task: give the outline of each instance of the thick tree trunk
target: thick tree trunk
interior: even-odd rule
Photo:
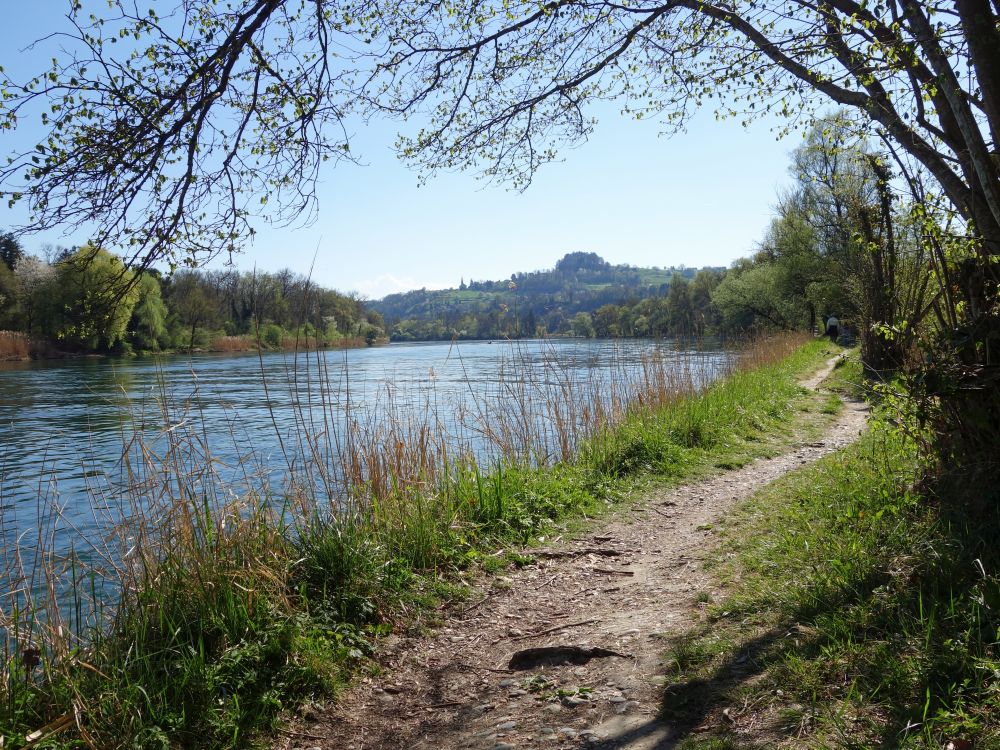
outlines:
[[[1000,32],[997,27],[997,19],[987,0],[956,0],[955,6],[959,14],[968,44],[969,55],[978,80],[984,109],[988,121],[995,153],[1000,147],[1000,53]]]

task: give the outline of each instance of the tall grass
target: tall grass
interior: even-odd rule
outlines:
[[[0,732],[7,748],[28,745],[110,747],[244,747],[251,733],[269,725],[283,709],[313,695],[329,695],[367,655],[372,638],[410,618],[443,592],[440,575],[473,564],[497,544],[524,544],[570,513],[599,511],[633,486],[637,476],[681,476],[704,457],[726,455],[787,421],[800,390],[792,377],[819,357],[824,345],[784,338],[760,342],[732,357],[727,379],[708,387],[697,371],[669,358],[613,363],[600,381],[572,377],[550,363],[538,366],[512,360],[494,383],[495,394],[457,414],[428,391],[417,414],[389,388],[378,409],[334,401],[327,359],[306,352],[296,378],[304,388],[296,433],[281,448],[289,461],[287,483],[272,487],[258,456],[249,455],[237,466],[224,467],[212,456],[205,436],[178,415],[178,405],[162,398],[164,430],[152,440],[139,431],[128,437],[120,486],[95,488],[95,521],[102,532],[67,552],[57,552],[56,537],[64,532],[57,506],[40,518],[38,538],[7,550],[1,623],[6,630],[0,688]]]
[[[23,333],[14,331],[0,330],[0,360],[20,360],[29,359],[32,355],[42,351],[43,347]]]
[[[214,352],[244,352],[255,351],[260,347],[257,341],[253,336],[245,335],[224,335],[214,337],[210,343],[208,349]]]

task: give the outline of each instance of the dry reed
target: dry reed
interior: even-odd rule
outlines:
[[[0,330],[0,360],[21,360],[28,359],[37,349],[37,344],[33,342],[25,333],[4,330]]]

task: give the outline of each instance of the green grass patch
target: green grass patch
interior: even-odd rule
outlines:
[[[297,516],[293,526],[265,504],[239,506],[214,515],[197,496],[186,497],[162,523],[169,529],[163,549],[132,561],[137,579],[113,623],[91,632],[89,640],[61,652],[45,651],[39,664],[21,652],[9,652],[0,690],[0,731],[6,748],[26,747],[31,733],[45,729],[33,746],[51,748],[242,748],[252,746],[289,710],[304,702],[331,697],[355,671],[374,668],[369,658],[378,637],[395,629],[433,626],[443,603],[467,599],[469,572],[532,563],[522,551],[495,556],[497,549],[526,547],[605,511],[653,482],[675,482],[775,452],[798,431],[807,435],[827,418],[816,398],[797,385],[795,379],[816,368],[833,352],[827,344],[813,341],[789,356],[740,371],[699,395],[677,398],[655,409],[633,409],[622,421],[588,441],[573,460],[541,468],[503,462],[485,467],[468,460],[443,468],[435,482],[402,484],[376,501],[351,504],[351,512]],[[677,663],[687,669],[710,663],[730,645],[722,640],[708,648],[693,642]]]
[[[823,400],[819,410],[826,414],[835,414],[839,413],[842,407],[842,400],[835,394],[828,394]]]
[[[674,639],[666,658],[673,667],[663,698],[662,714],[682,726],[713,729],[692,734],[679,746],[690,750],[734,746],[943,748],[951,741],[971,742],[970,747],[1000,747],[1000,552],[993,541],[1000,530],[998,507],[970,519],[963,509],[970,506],[958,497],[935,497],[912,490],[917,471],[916,448],[894,427],[880,422],[856,445],[788,475],[762,491],[729,519],[721,573],[732,582],[725,599],[711,608],[714,617],[697,632]]]
[[[872,384],[866,380],[858,351],[846,352],[836,361],[833,371],[824,383],[825,387],[833,391],[854,399],[864,399],[872,396]]]

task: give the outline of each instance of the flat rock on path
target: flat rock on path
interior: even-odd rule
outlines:
[[[736,503],[788,471],[850,444],[865,427],[865,405],[849,402],[821,440],[697,483],[652,494],[588,535],[559,548],[579,555],[546,557],[506,578],[495,579],[488,601],[451,616],[430,638],[388,638],[379,659],[385,667],[383,677],[360,680],[329,709],[299,721],[284,734],[276,749],[375,750],[454,748],[513,750],[590,747],[647,750],[673,747],[670,727],[657,720],[664,675],[662,634],[683,634],[699,617],[697,593],[713,589],[713,580],[698,564],[710,542],[711,525]],[[525,670],[508,670],[513,655],[526,649],[561,646],[590,649],[601,658],[553,660]],[[833,362],[803,384],[814,389],[833,367]],[[619,555],[601,554],[599,550],[615,550]]]

